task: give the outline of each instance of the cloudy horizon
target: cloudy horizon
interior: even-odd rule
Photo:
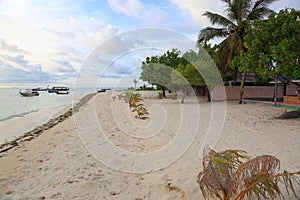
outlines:
[[[0,87],[42,86],[62,84],[72,86],[80,70],[92,53],[100,46],[108,40],[124,33],[150,27],[177,32],[195,42],[200,29],[212,24],[202,15],[206,10],[222,14],[224,9],[223,3],[219,0],[212,1],[208,0],[165,0],[161,1],[139,0],[128,0],[124,1],[116,0],[91,0],[79,1],[63,0],[59,1],[11,0],[0,0],[0,21],[1,25],[0,34]],[[157,50],[144,49],[140,51],[130,52],[140,48],[152,47],[148,40],[138,40],[139,36],[133,36],[125,41],[110,46],[104,50],[109,51],[109,56],[127,52],[126,56],[114,62],[112,69],[107,70],[104,61],[102,66],[97,65],[101,73],[106,70],[105,78],[108,79],[103,84],[107,86],[115,84],[124,74],[129,73],[128,80],[124,82],[124,86],[130,85],[130,81],[139,77],[139,64],[144,58]],[[300,9],[300,1],[294,0],[281,0],[272,4],[271,8],[277,12],[285,7]]]

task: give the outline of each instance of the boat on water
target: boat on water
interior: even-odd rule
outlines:
[[[98,93],[103,92],[105,92],[110,90],[112,89],[107,88],[105,89],[101,89],[97,90]]]
[[[60,90],[56,91],[56,94],[68,94],[70,92],[67,90]]]
[[[53,87],[51,88],[52,89],[48,88],[48,93],[65,94],[68,94],[69,92],[69,88],[67,87]]]
[[[38,91],[47,91],[49,89],[47,88],[39,87],[35,89]]]
[[[19,95],[26,97],[39,96],[39,94],[36,89],[20,89],[19,93],[21,94]]]

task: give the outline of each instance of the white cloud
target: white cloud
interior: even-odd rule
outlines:
[[[298,0],[283,0],[279,1],[275,1],[273,4],[272,3],[270,7],[276,12],[277,12],[282,9],[287,8],[294,8],[299,10],[300,8],[300,1]]]
[[[113,36],[119,31],[118,27],[108,24],[101,23],[101,21],[89,16],[90,13],[82,13],[77,5],[72,1],[40,1],[28,0],[20,1],[2,0],[0,3],[0,22],[1,26],[0,33],[0,46],[1,50],[0,55],[2,65],[6,64],[6,68],[11,67],[21,70],[29,70],[23,65],[8,59],[7,55],[16,56],[22,56],[22,59],[27,61],[29,66],[40,66],[43,73],[48,73],[54,76],[62,76],[67,78],[69,72],[69,77],[74,77],[74,73],[79,69],[85,59],[91,51],[103,41]]]
[[[107,1],[111,7],[115,12],[123,14],[138,20],[141,24],[144,27],[148,27],[161,25],[164,21],[166,19],[166,15],[165,12],[159,7],[160,6],[143,3],[138,0],[107,0]]]
[[[82,1],[65,0],[61,1],[31,0],[0,0],[0,67],[5,66],[1,73],[0,85],[4,75],[7,82],[10,75],[12,80],[17,80],[22,77],[22,71],[29,75],[35,76],[36,81],[40,78],[49,79],[49,76],[54,76],[54,80],[65,79],[70,83],[76,73],[87,59],[92,68],[86,71],[88,75],[94,75],[103,71],[115,56],[141,48],[151,47],[166,48],[182,47],[187,41],[179,41],[163,31],[145,32],[138,31],[124,34],[120,37],[109,40],[122,31],[126,31],[130,29],[148,27],[158,27],[175,29],[195,37],[200,29],[210,25],[209,21],[202,14],[207,10],[222,14],[224,7],[221,0],[212,1],[208,0],[178,0],[152,1],[132,0]],[[287,7],[299,6],[298,0],[286,0],[274,5],[281,6],[286,3]],[[132,58],[137,64],[145,54],[140,53],[140,58]],[[195,48],[194,44],[187,45],[183,48]],[[117,77],[118,73],[114,72],[110,77]],[[32,74],[33,71],[42,75],[40,76]],[[96,47],[105,45],[105,48],[100,49]],[[149,35],[142,37],[137,33]],[[91,55],[94,51],[98,51],[95,55]],[[17,72],[14,78],[13,72]]]
[[[4,83],[25,83],[32,82],[30,83],[45,81],[51,81],[55,79],[56,78],[47,73],[42,70],[40,65],[30,65],[28,61],[23,58],[25,57],[21,56],[14,56],[5,55],[7,56],[0,55],[0,63],[1,67],[0,70],[0,74],[6,75],[1,77],[1,82]]]
[[[216,13],[223,14],[224,8],[223,3],[219,0],[214,1],[202,0],[194,1],[196,0],[171,0],[174,4],[178,6],[184,13],[186,17],[191,19],[193,20],[192,25],[204,28],[205,26],[209,25],[209,22],[207,18],[202,15],[207,11],[215,12]]]
[[[27,54],[29,53],[24,50],[20,48],[16,45],[11,45],[7,44],[4,40],[0,38],[0,48],[4,54],[4,51],[6,51],[10,53],[22,53]]]
[[[110,0],[106,1],[108,2],[112,9],[116,11],[117,12],[122,13],[128,16],[138,17],[140,13],[141,12],[143,7],[142,3],[139,2],[139,0]]]
[[[9,65],[14,68],[27,72],[31,71],[27,68],[28,61],[24,60],[24,57],[22,56],[18,56],[14,57],[7,55],[0,55],[0,61],[1,63],[5,63]]]
[[[194,20],[194,24],[190,24],[193,25],[197,25],[201,27],[199,28],[205,28],[203,27],[211,26],[211,24],[205,16],[201,16],[207,11],[211,11],[209,12],[217,13],[222,15],[226,15],[225,12],[225,3],[220,0],[213,0],[215,1],[207,0],[196,0],[198,1],[192,0],[171,0],[174,4],[178,6],[185,14],[185,16]],[[271,9],[272,9],[277,12],[278,11],[286,7],[300,9],[300,1],[298,0],[282,0],[280,1],[276,1],[270,5]]]

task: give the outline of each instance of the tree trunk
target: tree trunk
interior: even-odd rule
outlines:
[[[210,92],[208,92],[208,102],[211,102],[211,99]]]
[[[163,98],[166,98],[165,87],[166,86],[162,86]]]
[[[202,94],[203,98],[206,94],[206,90],[204,86],[200,86],[203,88],[201,88],[202,92],[201,96]]]
[[[210,86],[207,86],[208,94],[208,102],[211,102],[212,100],[212,96],[211,95],[214,87]]]
[[[238,71],[236,70],[234,70],[234,74],[233,81],[234,86],[235,86],[237,81],[237,77]]]
[[[242,100],[244,92],[244,86],[247,74],[246,70],[245,72],[244,70],[243,75],[240,88],[240,95],[239,104],[243,103],[242,102]]]
[[[278,84],[278,79],[276,75],[275,79],[275,83],[274,94],[274,105],[277,106],[277,100],[278,86],[277,88]]]
[[[186,94],[186,90],[184,88],[183,95],[181,102],[183,105],[185,98]]]

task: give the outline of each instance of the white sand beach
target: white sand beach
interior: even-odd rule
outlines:
[[[79,111],[70,116],[70,112],[64,117],[56,119],[57,123],[40,127],[38,133],[27,134],[23,139],[14,142],[10,145],[11,149],[7,150],[2,146],[0,150],[0,199],[128,199],[137,200],[146,199],[155,200],[160,199],[167,200],[180,199],[195,200],[203,199],[201,192],[197,183],[197,176],[201,169],[201,149],[208,130],[218,130],[218,127],[210,127],[211,120],[214,120],[213,126],[221,126],[221,132],[216,133],[209,143],[217,142],[213,148],[218,151],[229,149],[241,149],[247,151],[249,155],[254,156],[265,154],[276,156],[281,162],[282,169],[296,171],[300,169],[300,119],[280,120],[273,118],[285,112],[283,108],[276,108],[263,105],[244,104],[239,106],[236,102],[227,102],[224,126],[222,120],[224,102],[216,102],[214,109],[218,115],[211,114],[212,105],[204,100],[195,101],[187,96],[186,102],[181,105],[177,99],[158,99],[144,93],[144,105],[150,112],[150,117],[145,120],[136,119],[127,104],[117,98],[113,100],[112,96],[117,96],[114,92],[96,93],[88,102],[82,102]]]

